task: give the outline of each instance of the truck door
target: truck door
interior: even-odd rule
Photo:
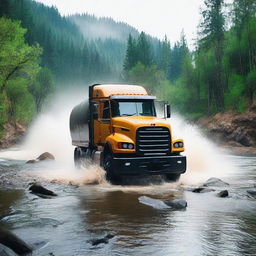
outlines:
[[[97,144],[105,144],[106,137],[110,135],[110,105],[109,101],[100,101],[98,107],[98,119],[96,120],[94,120],[94,134],[95,134],[94,138],[94,142]]]

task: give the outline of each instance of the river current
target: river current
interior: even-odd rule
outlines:
[[[186,153],[188,160],[188,172],[176,183],[166,183],[157,178],[148,179],[137,185],[121,186],[115,186],[105,182],[104,171],[96,165],[86,166],[80,170],[75,169],[72,160],[73,148],[70,144],[70,140],[68,128],[68,118],[70,107],[59,115],[58,108],[52,107],[50,113],[41,115],[32,126],[28,136],[23,144],[15,149],[0,151],[0,225],[9,229],[35,248],[33,255],[77,256],[88,255],[185,255],[224,255],[244,255],[256,255],[256,199],[246,191],[256,185],[256,158],[239,156],[225,155],[211,142],[200,133],[197,128],[184,123],[182,119],[174,116],[171,120],[174,130],[178,131],[177,135],[185,139]],[[188,204],[186,210],[176,211],[154,204],[148,205],[139,199],[143,196],[161,200],[184,199]],[[43,185],[59,195],[51,199],[44,199],[28,192],[29,182],[39,181]],[[208,193],[191,193],[191,188],[197,187],[211,177],[217,177],[230,184],[212,187],[216,190]],[[56,156],[56,161],[42,162],[30,165],[25,162],[46,151],[52,152]],[[103,243],[95,246],[91,244],[92,239],[102,238],[108,234],[114,235],[107,244]],[[225,189],[229,190],[229,198],[218,198],[216,193]]]

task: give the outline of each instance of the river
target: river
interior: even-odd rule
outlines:
[[[0,225],[8,228],[28,243],[34,245],[35,249],[33,255],[45,256],[102,255],[202,255],[256,255],[256,199],[248,194],[247,190],[256,184],[256,158],[227,155],[223,155],[219,149],[200,133],[197,128],[185,124],[180,118],[173,119],[174,128],[180,131],[185,139],[188,159],[188,172],[176,183],[166,183],[154,178],[135,186],[112,186],[104,180],[104,172],[97,166],[87,166],[80,170],[74,168],[72,160],[72,149],[66,123],[68,114],[55,115],[52,109],[51,114],[43,115],[34,123],[24,144],[16,149],[11,149],[0,152]],[[183,211],[172,211],[168,208],[160,208],[155,205],[145,205],[139,200],[141,196],[164,200],[183,199],[188,203],[187,209]],[[220,178],[231,185],[214,187],[215,191],[201,194],[190,192],[190,188],[195,187],[212,176]],[[51,199],[44,199],[29,193],[29,183],[38,181],[48,188],[59,195]],[[26,161],[37,156],[47,150],[56,156],[56,160],[29,165]],[[91,245],[91,239],[103,237],[108,234],[115,235],[107,244]],[[216,194],[226,188],[229,192],[229,198],[218,198]],[[65,128],[58,132],[58,127],[64,123]],[[179,129],[178,124],[184,128]]]

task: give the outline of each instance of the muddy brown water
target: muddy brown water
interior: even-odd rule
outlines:
[[[1,178],[0,189],[0,225],[9,229],[36,248],[33,254],[42,256],[49,255],[61,256],[82,255],[199,255],[256,255],[256,198],[250,197],[246,190],[253,187],[256,183],[256,158],[250,157],[226,156],[237,168],[222,179],[231,184],[227,187],[217,187],[215,192],[200,194],[193,193],[187,190],[190,185],[164,183],[144,186],[113,186],[103,181],[96,185],[82,184],[76,185],[76,181],[83,178],[79,176],[74,182],[71,177],[71,182],[59,175],[53,175],[58,171],[51,167],[55,163],[40,163],[36,165],[26,165],[25,161],[0,158],[0,174]],[[166,200],[175,199],[184,199],[189,203],[186,211],[172,211],[168,209],[158,209],[154,204],[150,206],[140,203],[138,199],[141,195],[153,198]],[[28,192],[28,183],[34,180],[41,181],[43,185],[57,193],[58,197],[51,199],[42,199]],[[116,236],[107,243],[92,247],[89,241],[94,238],[101,238],[110,233]],[[223,189],[229,189],[230,198],[216,198],[216,193]],[[47,173],[52,168],[52,176]]]

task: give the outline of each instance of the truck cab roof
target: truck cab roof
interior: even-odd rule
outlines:
[[[134,95],[148,96],[148,94],[144,87],[136,85],[116,84],[101,84],[103,85],[98,85],[94,86],[93,93],[93,98],[108,98],[112,96],[123,95]]]

